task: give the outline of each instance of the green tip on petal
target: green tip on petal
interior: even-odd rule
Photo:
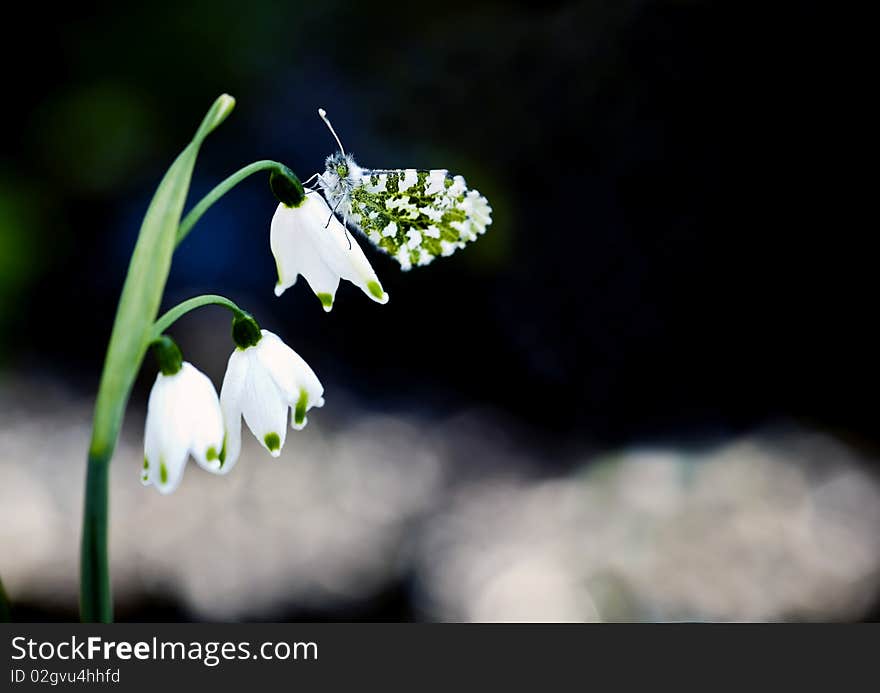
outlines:
[[[146,470],[149,468],[149,464],[147,459],[148,458],[144,457],[143,465],[143,469]]]
[[[214,446],[210,446],[206,452],[206,459],[210,461],[219,460],[219,454]]]
[[[280,449],[281,444],[279,434],[272,432],[274,433],[269,433],[264,437],[264,441],[266,445],[270,452],[274,452]]]
[[[371,295],[375,297],[380,300],[386,295],[382,287],[378,282],[373,280],[368,282],[367,287]]]
[[[226,457],[227,436],[228,435],[224,434],[223,442],[222,447],[219,453],[218,458],[220,462],[220,468],[222,468],[225,463]]]
[[[308,396],[306,390],[302,389],[300,393],[299,397],[295,406],[294,415],[294,421],[296,425],[302,425],[305,420],[307,409]]]
[[[159,469],[160,475],[160,480],[162,484],[166,484],[168,481],[168,471],[164,461],[160,461],[160,465]]]
[[[317,293],[316,296],[320,301],[326,311],[329,311],[332,307],[334,299],[332,295],[328,293]]]

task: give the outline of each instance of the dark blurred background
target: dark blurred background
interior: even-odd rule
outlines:
[[[267,226],[276,204],[262,175],[244,182],[210,211],[175,256],[165,306],[199,292],[224,293],[245,306],[307,358],[330,391],[343,391],[353,411],[393,417],[404,414],[428,428],[468,411],[481,412],[529,448],[526,477],[568,475],[592,455],[647,446],[687,453],[774,430],[820,432],[845,445],[869,480],[875,459],[877,376],[872,296],[857,239],[865,230],[847,222],[839,197],[839,147],[848,124],[842,62],[828,3],[799,3],[795,7],[690,1],[411,3],[208,2],[69,5],[47,15],[40,6],[20,8],[27,18],[4,43],[3,161],[0,170],[0,372],[13,402],[22,375],[50,381],[86,402],[94,394],[118,293],[143,213],[162,174],[218,93],[229,92],[238,99],[234,114],[203,146],[192,185],[191,202],[237,168],[259,158],[281,159],[304,178],[320,168],[333,143],[314,111],[325,106],[347,149],[366,167],[444,167],[463,174],[494,206],[494,223],[477,244],[426,267],[402,274],[390,258],[367,251],[392,301],[378,307],[345,283],[332,313],[326,316],[302,282],[276,300]],[[445,618],[437,609],[420,612],[412,575],[406,572],[351,608],[300,604],[269,612],[267,618]],[[176,334],[185,350],[199,354],[200,325],[210,325],[216,361],[204,365],[218,384],[227,350],[225,313],[182,321]],[[128,606],[130,618],[197,617],[160,588]],[[822,613],[822,618],[876,618],[876,580],[860,610]],[[142,407],[155,370],[149,362],[131,401]],[[33,602],[25,613],[37,618],[68,612]],[[473,455],[470,464],[504,466],[503,457]],[[665,618],[680,613],[648,610],[633,618]],[[766,617],[810,617],[795,610]],[[136,445],[140,420],[128,425]],[[748,610],[728,617],[763,617]]]

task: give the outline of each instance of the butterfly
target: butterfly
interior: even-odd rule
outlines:
[[[477,191],[468,188],[462,175],[451,175],[446,169],[369,169],[359,166],[351,155],[346,153],[323,108],[317,111],[339,146],[339,151],[327,156],[324,173],[315,174],[308,182],[315,179],[329,206],[342,218],[344,225],[360,231],[378,248],[395,258],[403,271],[431,263],[437,256],[448,256],[483,234],[492,221],[492,209],[486,198]]]

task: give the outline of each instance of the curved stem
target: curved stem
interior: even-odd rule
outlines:
[[[176,244],[180,244],[201,217],[216,201],[244,179],[255,173],[266,170],[282,172],[288,169],[279,162],[268,160],[260,160],[248,165],[231,175],[216,186],[186,214],[180,223],[177,233]]]
[[[224,93],[211,106],[192,140],[176,158],[159,184],[146,212],[132,255],[119,301],[97,394],[87,464],[81,549],[80,607],[82,620],[88,622],[111,622],[113,615],[108,556],[109,467],[119,435],[128,399],[145,354],[168,276],[180,221],[198,152],[204,140],[229,114],[236,101]]]
[[[184,301],[169,310],[158,319],[153,325],[152,338],[150,341],[159,337],[175,322],[185,314],[197,308],[207,305],[219,305],[228,308],[236,316],[246,313],[231,300],[219,295],[213,295],[207,294],[194,297]]]

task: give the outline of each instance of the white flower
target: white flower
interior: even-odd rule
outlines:
[[[375,301],[383,304],[389,301],[372,267],[354,238],[331,211],[325,200],[318,194],[307,194],[297,208],[279,204],[271,223],[270,243],[278,271],[278,282],[274,290],[278,296],[295,283],[301,273],[326,310],[331,310],[340,279],[350,280]]]
[[[238,459],[241,445],[241,416],[263,446],[275,457],[279,456],[285,441],[289,409],[293,409],[291,424],[294,429],[301,430],[307,423],[306,413],[310,408],[323,406],[323,387],[315,374],[305,361],[272,332],[260,330],[261,337],[257,343],[244,349],[238,346],[230,357],[221,390],[220,401],[226,427],[226,440],[225,459],[221,473],[227,473]]]
[[[223,419],[216,391],[209,378],[187,362],[183,362],[179,370],[171,375],[158,374],[150,394],[145,429],[145,454],[142,480],[145,485],[154,485],[164,495],[176,490],[182,478],[187,458],[190,453],[200,466],[212,472],[218,472],[222,465],[220,459],[224,437]]]

